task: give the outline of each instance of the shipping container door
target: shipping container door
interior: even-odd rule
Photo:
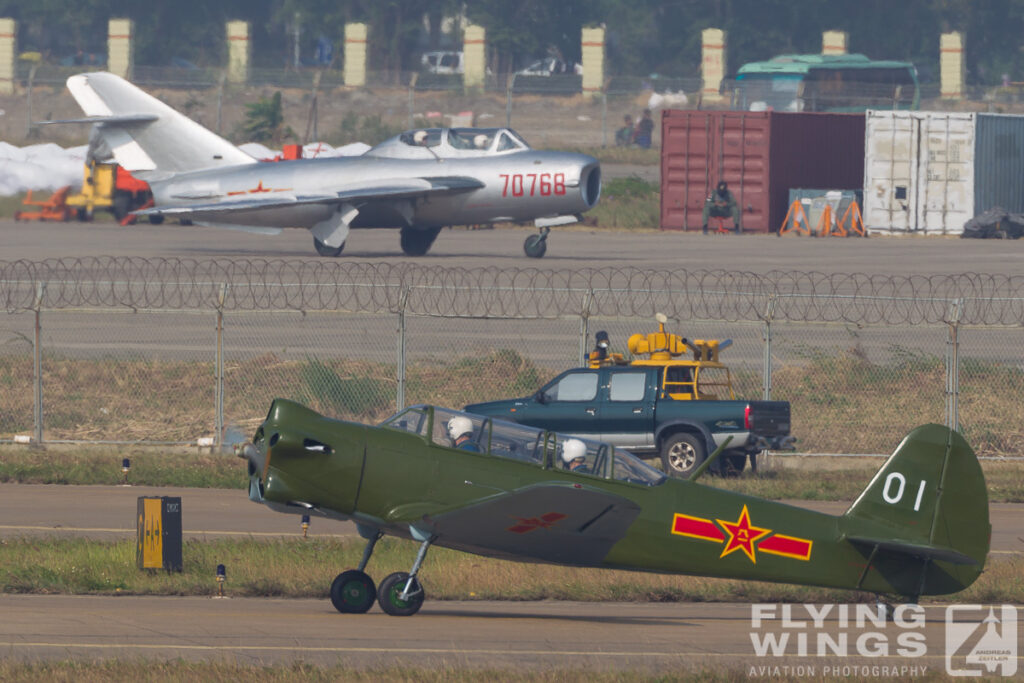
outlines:
[[[709,187],[712,183],[710,161],[713,155],[713,140],[715,136],[713,112],[695,111],[667,111],[663,113],[662,131],[661,206],[661,229],[700,229],[702,211]]]
[[[975,113],[914,112],[913,116],[919,123],[919,139],[918,166],[914,215],[911,221],[913,229],[929,233],[962,234],[964,223],[974,216],[974,195]]]
[[[917,180],[919,139],[918,132],[920,121],[908,112],[870,110],[866,112],[863,221],[868,229],[878,231],[907,231],[915,229],[911,215],[916,212],[913,200],[913,190]]]
[[[772,229],[768,221],[769,199],[768,195],[770,147],[772,142],[771,119],[769,113],[749,112],[720,112],[718,132],[713,141],[715,147],[712,167],[716,172],[712,179],[712,189],[720,179],[726,181],[740,208],[742,227],[745,232],[767,232]]]

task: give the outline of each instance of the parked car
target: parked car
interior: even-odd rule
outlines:
[[[422,69],[430,73],[447,75],[464,73],[464,53],[461,51],[431,51],[423,54],[421,58]]]

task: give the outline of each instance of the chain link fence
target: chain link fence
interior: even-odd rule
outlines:
[[[30,436],[40,442],[193,443],[202,438],[225,444],[248,438],[274,397],[292,398],[334,417],[376,423],[401,406],[424,402],[456,407],[472,402],[529,395],[559,372],[582,363],[598,329],[609,332],[614,350],[624,351],[630,334],[655,330],[654,312],[669,314],[671,330],[692,339],[733,339],[723,354],[740,398],[789,400],[800,451],[818,453],[888,453],[911,427],[928,421],[959,427],[981,456],[1024,456],[1024,358],[1023,278],[968,275],[925,279],[786,273],[753,274],[705,271],[474,269],[278,261],[259,262],[140,259],[75,259],[49,262],[0,262],[0,422],[0,442]]]

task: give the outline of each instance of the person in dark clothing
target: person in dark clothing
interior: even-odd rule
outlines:
[[[644,148],[650,148],[652,143],[652,139],[654,123],[651,117],[651,109],[644,109],[643,115],[640,121],[636,125],[633,136],[633,142],[638,146]]]
[[[631,116],[627,114],[624,117],[624,125],[616,131],[616,135],[615,137],[617,146],[629,146],[632,142],[635,127]]]
[[[725,181],[720,181],[715,189],[705,202],[702,217],[702,233],[708,234],[708,221],[711,216],[724,218],[731,216],[733,220],[735,233],[739,234],[741,230],[740,212],[738,204]]]

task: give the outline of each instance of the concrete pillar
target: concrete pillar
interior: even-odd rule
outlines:
[[[228,43],[228,54],[227,81],[232,83],[243,84],[248,81],[251,52],[250,29],[250,23],[243,21],[228,21],[226,25],[226,35]]]
[[[16,56],[16,22],[10,18],[0,18],[0,94],[14,94]]]
[[[844,31],[839,31],[832,30],[823,32],[822,43],[822,55],[842,55],[848,53],[848,33]]]
[[[718,104],[724,100],[719,91],[725,72],[726,50],[726,33],[720,29],[709,28],[702,31],[702,102]]]
[[[583,28],[581,34],[582,88],[584,94],[593,97],[599,95],[603,89],[604,77],[605,43],[605,28]]]
[[[344,84],[349,87],[363,87],[366,83],[367,61],[367,25],[363,23],[346,23],[344,34]]]
[[[485,85],[486,67],[486,32],[484,27],[476,25],[466,25],[464,32],[463,55],[463,62],[464,68],[463,81],[465,89],[481,89]]]
[[[959,32],[941,33],[940,42],[940,96],[944,99],[951,99],[960,100],[964,98],[965,73],[964,44],[963,34]]]
[[[108,23],[108,71],[123,78],[131,80],[132,75],[132,46],[133,22],[129,19],[110,19]]]

